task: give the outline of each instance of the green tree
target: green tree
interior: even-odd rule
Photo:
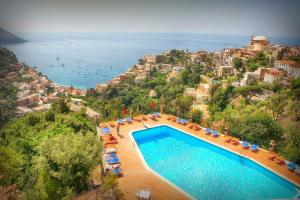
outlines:
[[[120,200],[124,199],[124,195],[120,189],[118,187],[118,183],[116,175],[109,174],[104,177],[104,178],[102,187],[104,192],[105,192],[104,197],[105,199],[109,199]]]
[[[233,60],[233,65],[236,70],[240,71],[244,71],[244,67],[243,60],[241,58],[235,57]]]
[[[286,145],[284,149],[284,154],[285,154],[287,159],[289,160],[297,163],[300,164],[300,139],[299,124],[295,122],[288,124],[287,132]]]
[[[290,87],[292,95],[297,99],[300,99],[300,78],[296,79],[292,79]]]
[[[189,117],[188,114],[190,110],[190,108],[193,102],[193,98],[189,96],[182,96],[177,98],[176,97],[175,103],[177,110],[178,114],[177,115],[184,118],[188,118]]]
[[[300,102],[298,101],[293,101],[289,107],[289,113],[291,114],[291,118],[296,121],[299,121],[300,119]]]
[[[100,145],[97,141],[93,133],[89,133],[84,136],[80,134],[66,134],[57,136],[43,141],[38,147],[38,154],[34,158],[36,175],[37,177],[36,189],[42,194],[40,198],[45,197],[46,200],[55,192],[64,191],[60,194],[54,194],[57,195],[66,195],[67,188],[73,188],[77,193],[87,189],[89,177],[92,169],[96,166],[99,158]],[[54,188],[48,188],[49,184],[52,185],[58,181],[59,183],[59,190],[51,190]]]
[[[10,147],[0,146],[0,186],[3,185],[10,184],[15,182],[17,177],[21,175],[22,171],[23,160],[22,155],[18,153],[18,152],[11,148]]]
[[[169,63],[169,59],[171,59],[167,56],[163,55],[159,55],[156,57],[156,61],[157,63],[168,64]]]
[[[245,112],[245,110],[241,110],[233,112],[229,110],[225,115],[231,132],[234,135],[240,138],[248,141],[252,143],[255,143],[267,148],[270,140],[280,141],[283,134],[283,130],[282,126],[271,117],[267,114],[262,112]]]
[[[284,114],[285,106],[287,103],[287,95],[286,97],[285,93],[277,93],[273,95],[266,101],[266,106],[272,113],[272,117],[276,120]]]
[[[203,114],[203,111],[198,109],[195,109],[191,111],[191,115],[192,121],[197,123],[201,123],[202,118]]]
[[[52,110],[56,113],[68,113],[70,110],[66,102],[66,99],[64,98],[59,98],[58,100],[53,103],[52,102],[51,110]]]

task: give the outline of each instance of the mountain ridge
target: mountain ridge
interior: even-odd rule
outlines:
[[[12,44],[23,43],[27,42],[27,41],[11,33],[4,29],[0,28],[0,44]]]

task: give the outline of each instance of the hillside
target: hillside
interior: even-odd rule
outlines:
[[[1,28],[0,29],[0,44],[10,44],[23,43],[27,41],[23,39],[22,39],[15,35]]]

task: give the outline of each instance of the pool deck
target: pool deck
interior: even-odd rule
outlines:
[[[135,121],[131,124],[126,124],[120,127],[120,131],[121,137],[117,136],[116,132],[116,128],[112,128],[112,134],[118,139],[118,143],[116,146],[118,155],[120,159],[123,176],[119,178],[119,186],[125,195],[125,199],[137,199],[135,195],[136,192],[142,189],[149,188],[152,194],[153,199],[167,200],[172,199],[174,200],[189,199],[189,197],[150,171],[144,164],[138,152],[137,146],[136,146],[130,135],[132,131],[144,129],[144,123],[145,123],[151,126],[156,126],[166,124],[200,138],[227,149],[243,155],[262,164],[268,168],[296,183],[300,186],[300,177],[288,170],[286,166],[282,166],[268,159],[268,155],[271,155],[267,151],[261,150],[255,153],[250,150],[244,150],[240,144],[236,146],[230,143],[225,143],[223,135],[216,138],[210,135],[206,135],[203,130],[195,130],[168,120],[169,115],[163,115],[158,121],[154,121],[148,118],[148,121],[137,122]]]

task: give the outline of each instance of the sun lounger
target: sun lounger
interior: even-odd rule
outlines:
[[[194,128],[194,124],[192,124],[188,126],[189,129],[193,129]]]
[[[276,156],[277,155],[269,155],[268,158],[270,160],[275,160]]]
[[[226,139],[224,141],[228,143],[231,142],[232,138],[229,136],[225,136],[224,138]]]
[[[280,158],[277,157],[275,160],[276,163],[280,165],[284,165],[285,163],[284,159]]]
[[[147,121],[148,120],[146,116],[142,116],[142,120]]]
[[[118,158],[116,153],[108,153],[110,154],[105,154],[105,158],[107,159],[112,158]]]
[[[116,126],[115,122],[114,121],[110,121],[109,124],[111,128],[112,126],[112,128]]]
[[[188,124],[188,120],[184,119],[180,119],[180,124],[184,125]]]
[[[113,169],[118,168],[121,166],[120,163],[116,163],[114,164],[106,164],[104,167],[104,169],[109,171]]]
[[[287,166],[290,171],[294,171],[297,167],[297,165],[295,163],[291,162],[290,161],[287,165]]]
[[[106,162],[109,164],[120,163],[119,158],[115,157],[117,158],[110,158],[106,159]]]
[[[247,141],[244,141],[242,144],[242,145],[244,149],[248,149],[250,145],[249,144]]]
[[[250,147],[253,152],[257,152],[259,148],[258,145],[254,144],[252,145],[250,146],[252,147]]]
[[[106,136],[102,136],[101,139],[102,140],[104,144],[116,144],[117,142],[117,140],[114,136],[110,135],[104,135]]]
[[[148,200],[152,199],[151,194],[151,193],[148,189],[146,190],[141,190],[136,193],[136,196],[138,200]]]
[[[160,118],[161,116],[159,112],[154,112],[153,114],[156,118]]]
[[[141,119],[138,117],[134,117],[133,120],[139,122],[141,122]]]
[[[116,122],[123,125],[124,125],[124,120],[122,119],[120,119]]]
[[[300,168],[296,168],[294,171],[295,174],[299,176],[300,176]]]
[[[115,144],[104,144],[104,147],[107,148],[115,148],[116,150],[116,148]]]
[[[239,139],[235,138],[231,138],[233,139],[231,141],[233,145],[237,145],[240,144]]]
[[[167,117],[168,122],[169,121],[173,119],[172,117]]]
[[[129,123],[132,123],[132,121],[133,123],[132,118],[129,117],[125,120]]]
[[[155,116],[152,114],[148,115],[148,117],[152,120],[157,121],[156,116]]]
[[[210,128],[206,128],[204,129],[205,133],[206,134],[210,134],[211,133],[211,129]]]
[[[194,130],[199,131],[197,130],[202,130],[200,129],[202,128],[197,125],[195,125],[194,128]]]
[[[107,145],[113,144],[117,144],[119,142],[115,141],[106,141],[108,142],[104,142],[105,147]]]
[[[212,136],[214,137],[218,137],[219,136],[219,132],[215,130],[216,131],[212,131]]]
[[[112,168],[112,173],[117,175],[120,176],[122,174],[121,169],[122,168],[114,168],[113,170]]]
[[[99,129],[101,130],[101,136],[108,135],[109,135],[111,131],[109,127],[107,127]]]
[[[104,152],[105,154],[116,153],[116,148],[105,148]]]

